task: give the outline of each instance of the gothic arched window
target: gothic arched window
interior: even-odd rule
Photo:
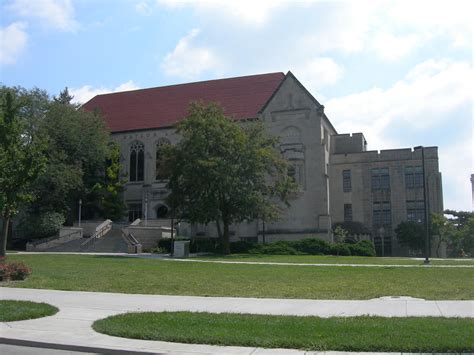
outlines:
[[[164,180],[166,177],[163,170],[161,166],[162,162],[163,155],[162,153],[162,149],[165,145],[169,145],[170,141],[166,138],[162,138],[157,142],[156,146],[155,165],[155,179],[158,180]]]
[[[144,181],[144,146],[142,142],[137,141],[133,142],[130,148],[130,172],[129,177],[131,182],[136,181]]]

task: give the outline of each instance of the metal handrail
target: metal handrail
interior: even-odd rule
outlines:
[[[96,230],[96,231],[93,235],[88,238],[81,244],[81,248],[85,246],[93,240],[98,239],[102,237],[112,229],[112,222],[109,220],[105,221],[100,225],[105,224],[98,230]],[[107,222],[109,223],[104,223]]]
[[[122,230],[122,235],[125,240],[127,243],[128,244],[134,246],[141,245],[141,244],[133,235],[133,234],[125,232],[126,231]]]

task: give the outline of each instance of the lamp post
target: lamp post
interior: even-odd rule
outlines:
[[[384,244],[384,236],[385,230],[383,226],[382,225],[379,229],[379,235],[381,240],[382,252],[382,257],[384,257],[384,249],[385,251]]]
[[[78,219],[78,227],[81,227],[81,215],[82,203],[82,199],[79,199],[78,206],[79,204]]]
[[[145,226],[147,225],[148,211],[148,198],[146,193],[145,198],[145,212],[144,210],[145,214],[144,212],[145,218]]]
[[[427,188],[426,179],[425,166],[424,147],[422,146],[418,146],[413,148],[415,149],[413,150],[421,150],[422,158],[422,163],[423,185],[423,189],[424,211],[425,233],[425,257],[424,264],[428,265],[429,263],[430,265],[429,254],[430,254],[429,247],[429,227],[427,201]]]

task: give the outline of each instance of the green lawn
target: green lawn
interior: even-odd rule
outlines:
[[[397,265],[423,265],[423,260],[416,260],[409,258],[390,258],[372,257],[350,256],[340,257],[342,256],[320,255],[271,255],[249,254],[234,254],[226,256],[218,255],[212,255],[195,257],[194,259],[207,260],[239,261],[266,262],[300,263],[331,264],[346,264]],[[470,265],[474,266],[474,259],[470,258],[465,258],[461,259],[431,259],[431,265]]]
[[[222,345],[262,347],[269,348],[292,348],[324,351],[328,350],[345,351],[448,352],[474,352],[474,321],[470,319],[426,318],[390,318],[368,317],[332,318],[235,314],[221,314],[178,312],[168,312],[158,313],[148,312],[123,314],[96,321],[93,325],[94,330],[110,335],[128,338],[177,342]]]
[[[428,299],[446,299],[457,300],[474,299],[474,268],[407,268],[385,267],[375,268],[259,265],[206,263],[202,263],[87,255],[8,255],[8,261],[22,261],[32,268],[32,274],[23,282],[9,282],[1,284],[11,287],[37,288],[67,290],[151,294],[278,298],[324,299],[369,299],[384,296],[409,296]]]
[[[26,301],[4,300],[0,300],[0,322],[6,322],[22,320],[39,318],[48,316],[53,315],[58,312],[57,308],[48,304],[42,303],[38,303]]]

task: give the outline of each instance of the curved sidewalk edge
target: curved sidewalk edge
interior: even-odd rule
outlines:
[[[94,321],[113,315],[128,312],[159,311],[194,311],[219,313],[223,312],[286,315],[312,315],[324,317],[336,316],[381,315],[386,317],[409,316],[452,316],[474,317],[474,301],[427,301],[412,299],[379,299],[364,301],[300,300],[296,299],[262,299],[248,298],[140,295],[13,288],[0,287],[0,299],[28,300],[49,303],[59,308],[59,312],[53,316],[22,321],[0,323],[0,343],[16,344],[16,345],[96,352],[112,354],[132,353],[205,354],[244,354],[248,355],[267,354],[344,354],[340,352],[308,352],[291,349],[267,349],[259,348],[175,343],[121,338],[109,336],[95,332],[91,326]]]

